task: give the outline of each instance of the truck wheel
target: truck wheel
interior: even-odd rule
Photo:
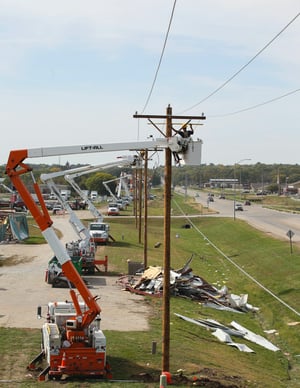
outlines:
[[[53,282],[53,274],[51,272],[47,271],[47,276],[46,274],[47,282],[48,284],[52,284]]]
[[[45,354],[44,338],[43,334],[43,330],[41,328],[41,352],[42,350]]]
[[[52,286],[54,288],[68,288],[68,282],[66,280],[59,277],[57,277],[53,279]]]
[[[92,268],[91,266],[88,270],[89,275],[90,274],[94,274],[95,272],[95,267],[93,266]]]
[[[62,377],[62,375],[55,375],[55,376],[48,374],[48,378],[49,380],[53,380],[60,381]]]

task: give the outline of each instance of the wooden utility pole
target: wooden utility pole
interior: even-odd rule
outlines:
[[[148,266],[147,253],[148,245],[147,233],[148,225],[148,150],[145,150],[144,155],[144,206],[144,268],[145,270]]]
[[[137,218],[137,180],[138,182],[137,177],[137,168],[134,172],[134,209],[135,223],[136,229],[138,225]]]
[[[142,170],[141,167],[138,171],[138,237],[139,235],[138,240],[140,244],[142,241],[142,229],[141,231],[142,225],[142,196],[143,198],[142,191]]]
[[[170,351],[169,347],[170,341],[170,260],[171,254],[170,246],[171,214],[172,163],[172,153],[169,147],[165,149],[164,190],[164,259],[163,266],[164,270],[163,291],[163,299],[162,336],[163,340],[162,349],[163,356],[162,363],[162,371],[169,372],[169,359]],[[166,119],[166,132],[165,137],[168,138],[172,137],[172,119],[187,120],[189,124],[192,119],[201,120],[205,119],[205,115],[199,116],[173,116],[171,106],[169,105],[166,110],[166,115],[140,115],[136,113],[133,117],[136,118],[146,118],[152,123],[151,119]]]
[[[165,154],[164,183],[164,237],[164,270],[163,299],[163,339],[162,350],[163,354],[162,371],[169,371],[169,361],[170,327],[170,263],[171,251],[170,246],[171,214],[171,195],[172,173],[172,154],[170,149],[166,147]],[[172,136],[172,108],[168,105],[166,115],[166,137],[168,138]]]

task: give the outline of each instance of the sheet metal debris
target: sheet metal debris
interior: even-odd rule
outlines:
[[[254,353],[254,351],[246,345],[244,344],[233,342],[229,334],[225,332],[221,329],[217,329],[217,330],[212,333],[212,334],[222,342],[227,344],[227,345],[235,347],[239,350],[243,352]]]
[[[242,333],[237,330],[233,329],[221,324],[218,322],[214,320],[210,319],[202,320],[204,319],[193,319],[182,315],[177,313],[175,313],[176,316],[184,320],[197,325],[203,327],[212,331],[219,329],[231,336],[243,337],[243,333]]]
[[[212,307],[218,309],[239,312],[258,311],[258,308],[248,303],[248,294],[237,295],[230,293],[225,285],[219,290],[202,277],[193,274],[192,269],[189,265],[192,259],[192,256],[187,262],[184,267],[178,270],[170,270],[170,291],[171,295],[195,300],[207,307]],[[131,276],[123,276],[118,280],[125,290],[135,293],[160,297],[163,293],[164,271],[162,267],[156,267],[150,266],[141,273]]]
[[[274,352],[280,350],[279,348],[274,345],[269,341],[263,337],[254,333],[247,329],[242,326],[233,320],[230,325],[235,328],[237,330],[243,333],[243,337],[248,340],[260,345]]]
[[[233,329],[221,324],[216,321],[208,319],[206,320],[198,319],[194,319],[175,313],[176,316],[184,320],[197,325],[213,331],[213,335],[221,341],[226,343],[231,346],[237,347],[240,351],[249,352],[254,352],[250,348],[243,344],[236,343],[231,340],[231,336],[236,336],[247,340],[257,344],[267,349],[275,352],[281,350],[269,341],[265,338],[252,332],[234,321],[232,321],[230,325],[234,328]]]

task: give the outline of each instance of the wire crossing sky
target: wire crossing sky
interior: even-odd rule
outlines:
[[[158,66],[156,70],[153,82],[144,107],[142,111],[143,114],[144,112],[147,107],[153,91],[157,78],[158,74],[162,61],[166,46],[173,18],[176,4],[176,0],[174,0],[174,2],[170,19],[166,35],[163,46],[162,52],[160,57]]]
[[[294,90],[277,97],[274,98],[270,100],[262,102],[258,104],[254,105],[250,107],[244,108],[234,112],[216,115],[212,115],[210,116],[211,118],[218,117],[224,117],[232,115],[239,114],[245,112],[249,110],[255,109],[274,102],[291,95],[299,92],[300,90],[300,88]]]
[[[270,46],[287,28],[299,17],[300,13],[296,13],[298,14],[290,20],[288,24],[283,27],[273,38],[248,61],[236,72],[227,80],[223,83],[220,86],[199,102],[195,104],[191,107],[185,110],[186,111],[194,108],[207,100],[218,92],[222,89],[230,82],[249,66],[252,62]]]

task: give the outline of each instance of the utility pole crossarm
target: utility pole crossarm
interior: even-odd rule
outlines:
[[[133,115],[133,118],[137,118],[158,119],[168,119],[166,118],[185,120],[205,120],[206,118],[207,117],[202,114],[201,116],[188,116],[174,115],[168,116],[170,115],[142,115],[137,113]]]

